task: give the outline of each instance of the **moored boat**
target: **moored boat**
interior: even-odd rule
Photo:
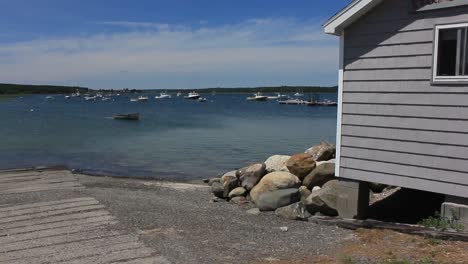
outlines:
[[[186,96],[183,98],[188,99],[195,100],[200,98],[200,94],[199,94],[195,92],[192,92],[190,93]]]
[[[207,102],[207,99],[202,97],[201,97],[197,99],[199,100],[197,101],[202,102]]]
[[[165,92],[161,92],[159,96],[155,96],[155,99],[170,99],[171,97],[172,96],[168,94]]]
[[[253,97],[247,97],[247,100],[252,101],[267,101],[268,99],[268,97],[261,94],[261,92],[256,92],[258,93],[255,93]]]
[[[114,114],[113,119],[124,120],[139,120],[140,116],[139,113],[131,113],[129,114],[121,114],[115,115]]]

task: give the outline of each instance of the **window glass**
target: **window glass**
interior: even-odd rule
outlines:
[[[458,29],[445,29],[439,31],[438,54],[438,65],[437,70],[438,68],[437,76],[456,76],[457,54],[457,45]]]

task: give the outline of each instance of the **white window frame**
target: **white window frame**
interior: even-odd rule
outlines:
[[[468,23],[457,23],[459,24],[455,24],[439,25],[435,26],[434,52],[433,61],[433,65],[432,82],[435,83],[459,82],[468,82],[468,75],[464,76],[437,76],[438,68],[438,63],[439,41],[439,33],[441,29],[445,29],[460,28],[468,27]]]

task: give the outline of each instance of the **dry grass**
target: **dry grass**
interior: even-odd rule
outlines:
[[[367,263],[378,264],[407,264],[464,263],[468,263],[468,242],[445,241],[426,238],[385,230],[372,230],[362,229],[356,231],[354,238],[343,242],[340,250],[334,254],[329,256],[322,256],[308,259],[276,261],[260,262],[261,263],[288,264],[302,264],[321,263],[330,264],[334,263],[341,264]]]

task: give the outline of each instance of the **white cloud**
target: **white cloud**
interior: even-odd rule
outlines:
[[[332,84],[337,63],[337,55],[336,40],[323,34],[319,24],[312,21],[301,22],[291,19],[252,19],[237,24],[209,27],[205,24],[197,28],[175,25],[121,21],[109,21],[102,24],[128,28],[125,32],[95,34],[86,37],[43,39],[0,45],[0,81],[18,83],[51,83],[78,84],[92,87],[96,85],[118,86],[113,80],[112,76],[122,78],[122,74],[128,74],[129,78],[136,75],[145,77],[146,81],[145,85],[135,79],[135,88],[149,84],[156,86],[161,85],[171,88],[185,83],[155,78],[151,81],[151,76],[169,75],[173,78],[184,78],[188,74],[199,74],[204,77],[187,85],[200,88],[214,82],[210,78],[210,73],[216,73],[225,76],[240,76],[244,73],[252,78],[252,83],[271,83],[267,79],[269,75],[278,78],[278,73],[285,77],[283,84],[293,83],[312,84],[317,83],[303,83],[313,80],[319,80],[323,83],[327,82],[322,76],[327,73],[332,79],[327,83]],[[255,72],[262,76],[263,80],[255,79]],[[237,85],[231,81],[226,86]],[[99,82],[92,81],[99,76]],[[102,80],[104,75],[109,81]]]

